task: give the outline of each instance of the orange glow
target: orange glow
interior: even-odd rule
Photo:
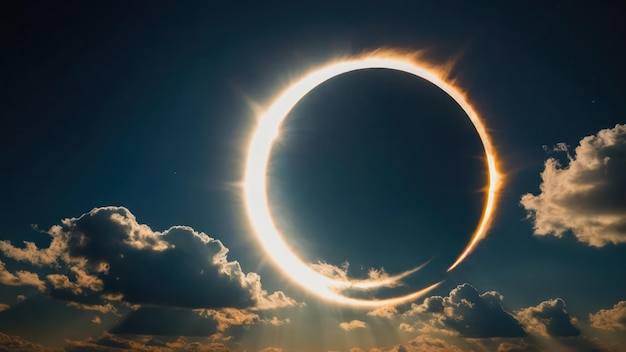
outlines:
[[[351,289],[368,290],[395,285],[402,279],[420,269],[423,265],[394,276],[372,279],[344,279],[325,276],[301,260],[288,246],[274,223],[270,212],[266,190],[267,184],[267,166],[274,140],[280,136],[280,126],[288,114],[302,98],[319,85],[332,78],[348,72],[378,68],[405,72],[427,80],[441,89],[457,102],[469,117],[481,139],[485,153],[489,175],[488,191],[482,216],[476,229],[469,243],[448,270],[450,271],[463,261],[486,235],[495,209],[497,192],[500,184],[495,152],[485,126],[474,109],[468,101],[464,92],[447,79],[444,70],[431,67],[413,56],[389,51],[380,51],[358,57],[345,59],[328,64],[311,72],[284,90],[261,116],[249,146],[244,179],[244,196],[249,220],[261,245],[277,266],[295,282],[319,297],[339,303],[368,308],[406,303],[421,297],[439,285],[438,283],[406,295],[380,300],[367,300],[351,298],[342,294],[342,290]]]

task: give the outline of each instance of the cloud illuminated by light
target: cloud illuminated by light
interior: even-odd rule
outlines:
[[[321,84],[334,77],[353,71],[372,69],[386,69],[408,73],[424,79],[435,85],[451,97],[464,111],[473,124],[482,142],[489,176],[483,213],[476,229],[468,244],[448,270],[452,270],[466,258],[486,235],[496,206],[497,192],[501,183],[497,166],[495,150],[486,128],[478,114],[469,102],[464,92],[446,77],[445,69],[431,67],[414,56],[391,51],[377,51],[357,57],[339,60],[328,64],[312,71],[281,92],[265,112],[260,115],[257,128],[252,137],[248,151],[244,179],[244,194],[247,213],[258,240],[277,266],[289,276],[293,281],[322,298],[340,303],[363,307],[376,307],[401,304],[417,299],[437,287],[438,283],[406,295],[391,298],[367,300],[348,297],[341,293],[347,289],[373,289],[390,286],[419,269],[415,268],[396,275],[384,278],[355,279],[332,277],[319,272],[309,264],[305,263],[289,248],[280,232],[276,227],[270,213],[266,189],[267,185],[267,167],[274,141],[279,137],[281,124],[288,114],[304,96]]]

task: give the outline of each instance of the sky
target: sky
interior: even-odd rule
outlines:
[[[265,4],[213,2],[8,2],[0,5],[2,35],[0,161],[0,351],[483,351],[626,351],[626,121],[623,112],[626,48],[624,9],[620,4],[573,1],[501,2],[270,2]],[[382,280],[426,263],[422,269],[378,290],[344,290],[343,295],[370,301],[403,295],[439,284],[418,298],[394,306],[358,307],[324,299],[306,287],[306,277],[290,277],[262,243],[245,210],[244,179],[249,143],[262,116],[279,94],[310,71],[335,61],[383,50],[412,54],[462,90],[484,123],[496,151],[502,183],[491,224],[486,236],[459,266],[446,271],[470,241],[483,211],[488,180],[483,144],[466,112],[445,92],[427,80],[394,70],[370,69],[338,75],[310,91],[288,114],[273,145],[266,172],[270,213],[288,248],[312,268],[335,279]]]

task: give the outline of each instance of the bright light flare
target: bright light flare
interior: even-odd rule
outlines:
[[[371,308],[387,305],[395,305],[412,301],[424,295],[439,285],[438,283],[406,295],[386,299],[374,300],[357,299],[343,295],[342,291],[348,289],[372,289],[393,286],[403,278],[420,269],[423,265],[394,276],[377,279],[354,280],[332,278],[321,274],[302,261],[288,246],[273,221],[270,211],[266,189],[267,185],[267,167],[274,140],[279,136],[280,126],[288,114],[304,96],[321,84],[332,78],[348,72],[369,69],[387,69],[408,73],[424,79],[435,85],[449,95],[465,112],[473,124],[481,140],[485,153],[489,180],[486,200],[480,221],[469,243],[448,270],[450,271],[463,261],[486,235],[495,209],[497,194],[500,184],[495,151],[486,128],[478,114],[469,102],[462,90],[446,79],[443,70],[433,68],[411,56],[392,52],[376,52],[360,57],[347,59],[332,63],[311,72],[283,91],[266,112],[260,116],[258,126],[251,139],[245,168],[244,185],[244,194],[247,213],[258,240],[277,266],[298,284],[322,298],[339,303]]]

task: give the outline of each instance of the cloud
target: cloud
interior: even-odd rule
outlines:
[[[207,336],[216,333],[218,323],[211,317],[203,313],[203,310],[193,310],[181,308],[157,306],[145,306],[133,311],[132,311],[116,326],[110,330],[111,333],[116,334],[153,335],[164,336]]]
[[[168,352],[181,351],[226,352],[231,350],[222,343],[209,341],[190,341],[184,337],[179,337],[175,340],[169,341],[163,341],[153,338],[131,339],[108,333],[104,333],[100,338],[96,339],[89,338],[81,341],[67,341],[67,345],[65,349],[67,352],[98,351],[125,351],[130,350],[144,352]]]
[[[498,347],[497,351],[500,352],[525,352],[538,351],[537,349],[529,344],[525,341],[516,342],[504,341],[498,345]]]
[[[38,274],[22,270],[15,271],[15,275],[7,270],[4,263],[0,260],[0,284],[11,286],[35,286],[38,290],[43,291],[45,290],[45,283],[39,278]]]
[[[380,317],[382,318],[391,319],[395,317],[397,313],[397,309],[393,306],[383,306],[371,311],[366,314],[369,316]]]
[[[97,305],[83,304],[76,302],[68,302],[68,306],[70,306],[74,307],[78,309],[90,311],[96,311],[104,314],[109,313],[116,313],[117,311],[117,307],[116,307],[110,303],[107,303],[103,305]]]
[[[385,352],[462,352],[463,350],[457,346],[450,343],[440,338],[433,337],[426,335],[421,335],[412,340],[407,343],[395,346],[390,349],[379,349],[376,351]]]
[[[526,308],[516,312],[515,315],[526,328],[530,332],[536,333],[543,336],[563,337],[580,336],[580,330],[574,324],[576,320],[570,316],[565,307],[565,302],[559,298],[545,301],[536,306]]]
[[[91,321],[92,323],[97,324],[101,324],[101,318],[97,315],[95,315],[93,319]]]
[[[18,336],[8,335],[4,333],[0,332],[0,351],[21,351],[44,352],[52,352],[61,351],[60,349],[48,348],[38,344],[25,340]]]
[[[359,320],[351,320],[353,321],[345,322],[341,322],[339,325],[340,328],[346,331],[349,331],[360,328],[366,328],[367,326],[368,325],[364,322]]]
[[[518,337],[527,335],[520,324],[509,312],[505,311],[502,305],[503,297],[498,292],[492,291],[481,294],[472,286],[466,283],[453,289],[447,297],[435,296],[426,298],[421,305],[412,304],[411,309],[403,314],[404,317],[410,317],[414,315],[430,315],[434,317],[430,324],[435,328],[439,325],[456,332],[465,337],[485,338],[492,337]],[[405,330],[414,327],[404,326]]]
[[[570,230],[578,240],[591,246],[601,247],[610,243],[616,244],[626,242],[626,197],[622,196],[626,193],[626,125],[618,125],[613,128],[600,130],[596,135],[584,137],[576,148],[573,156],[568,154],[568,164],[564,166],[554,158],[550,158],[546,161],[544,170],[541,174],[542,182],[540,187],[541,191],[538,195],[526,194],[521,198],[521,204],[528,212],[528,216],[534,220],[534,234],[539,236],[552,235],[559,237]],[[564,144],[559,144],[555,150],[560,151],[568,150]]]
[[[410,352],[442,352],[446,351],[453,352],[461,352],[462,350],[458,347],[449,343],[442,339],[422,335],[410,341],[405,347],[405,351]]]
[[[531,352],[538,351],[540,350],[531,345],[527,342],[523,340],[519,341],[502,341],[498,346],[498,352]]]
[[[590,314],[589,317],[592,326],[598,329],[614,331],[617,330],[626,330],[626,301],[620,301],[614,305],[611,309],[602,309],[594,314]]]
[[[257,351],[260,352],[284,352],[285,350],[285,349],[278,347],[267,347]]]
[[[0,303],[0,312],[7,310],[11,307],[10,306],[9,304]]]
[[[251,325],[256,323],[260,320],[257,314],[244,310],[228,308],[217,310],[204,310],[200,311],[200,316],[212,317],[217,323],[217,331],[222,332],[234,325]]]
[[[46,276],[49,285],[48,292],[53,297],[78,303],[87,306],[102,306],[107,298],[114,297],[128,304],[146,304],[176,307],[218,309],[227,307],[232,308],[270,309],[297,305],[296,301],[279,292],[269,294],[262,289],[260,276],[255,273],[244,273],[238,262],[227,260],[228,249],[218,240],[184,226],[175,226],[163,232],[154,231],[147,225],[138,223],[134,215],[125,207],[101,207],[93,210],[77,218],[62,219],[61,225],[52,226],[46,233],[52,238],[49,248],[38,249],[34,243],[25,242],[25,248],[17,248],[7,241],[0,242],[0,250],[6,257],[56,271]],[[0,283],[11,285],[32,285],[43,291],[47,285],[36,274],[24,271],[9,273],[0,261]]]
[[[275,326],[281,326],[290,323],[290,319],[288,318],[282,319],[282,320],[278,318],[275,316],[274,316],[270,319],[264,319],[263,322],[270,325]]]
[[[444,297],[437,296],[426,297],[422,304],[418,305],[413,303],[410,310],[404,313],[404,316],[409,316],[414,315],[420,313],[444,313],[444,304],[445,300]]]

